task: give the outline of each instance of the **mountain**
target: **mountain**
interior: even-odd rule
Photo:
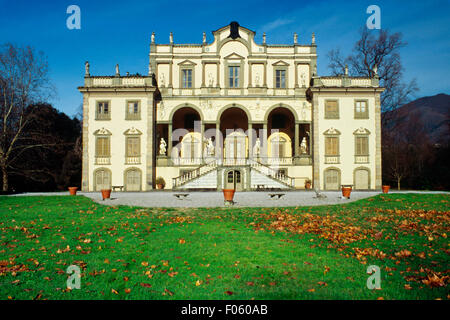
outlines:
[[[450,134],[450,95],[441,93],[434,96],[423,97],[404,105],[393,111],[391,115],[396,121],[396,131],[400,134],[405,134],[414,127],[417,127],[418,120],[420,125],[424,127],[419,131],[426,133],[430,142],[434,144],[445,144],[449,142]]]

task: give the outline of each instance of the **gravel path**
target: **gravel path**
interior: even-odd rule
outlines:
[[[125,205],[147,207],[225,207],[222,192],[211,191],[209,192],[185,192],[157,191],[155,192],[112,192],[110,200],[102,201],[100,192],[78,192],[78,194],[86,196],[99,203],[107,205]],[[323,199],[318,199],[313,191],[289,191],[285,192],[236,192],[234,199],[235,202],[234,207],[276,207],[299,206],[308,206],[338,204],[346,203],[377,195],[381,193],[377,191],[352,191],[351,195],[351,199],[342,199],[340,191],[328,191],[322,192],[327,197]],[[37,196],[68,195],[68,192],[50,192],[48,193],[30,193],[14,195],[15,196]],[[450,193],[448,192],[416,191],[393,191],[390,193]],[[281,199],[270,199],[269,193],[285,193]],[[173,195],[177,193],[189,193],[186,199],[180,200]]]

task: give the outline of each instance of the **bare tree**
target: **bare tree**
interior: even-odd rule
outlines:
[[[388,111],[391,111],[408,102],[411,97],[418,89],[415,79],[408,83],[402,82],[403,73],[403,69],[400,58],[399,49],[407,45],[402,39],[401,33],[395,33],[391,34],[386,30],[379,30],[377,37],[374,31],[370,31],[364,27],[360,32],[361,38],[356,42],[351,54],[344,58],[339,49],[332,50],[328,53],[329,61],[329,67],[334,75],[344,74],[345,66],[348,65],[349,70],[349,74],[356,76],[363,76],[374,77],[376,72],[380,80],[380,86],[386,89],[381,95],[381,107],[385,115],[389,115]],[[383,121],[387,121],[388,117],[384,116]]]
[[[2,187],[3,191],[8,191],[8,171],[16,158],[25,150],[39,146],[31,143],[21,143],[23,131],[28,122],[26,108],[31,104],[43,101],[49,98],[54,91],[50,83],[48,76],[48,64],[46,58],[42,52],[36,53],[32,47],[18,47],[12,44],[8,43],[0,46],[0,161],[0,168],[2,172]]]

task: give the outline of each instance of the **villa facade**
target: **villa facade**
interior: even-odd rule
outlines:
[[[88,62],[83,86],[78,88],[83,95],[83,161],[82,190],[95,191],[106,188],[119,187],[126,191],[145,191],[154,189],[157,176],[165,179],[165,189],[225,189],[234,188],[238,190],[277,189],[303,189],[308,180],[312,180],[312,187],[322,190],[338,190],[343,185],[350,185],[359,190],[381,189],[381,158],[380,89],[378,78],[351,77],[346,74],[330,77],[317,77],[317,46],[313,35],[309,44],[301,44],[295,33],[292,44],[281,45],[267,44],[265,33],[262,43],[255,43],[255,32],[233,23],[213,32],[213,41],[208,43],[204,32],[202,44],[176,44],[171,33],[167,44],[156,43],[155,34],[151,35],[148,75],[121,75],[117,65],[115,76],[91,76]]]

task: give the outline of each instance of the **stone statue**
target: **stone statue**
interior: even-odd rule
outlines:
[[[259,73],[256,73],[255,80],[255,86],[258,87],[260,86],[260,78]]]
[[[311,43],[314,44],[315,44],[315,36],[314,31],[312,34],[312,38]]]
[[[167,148],[166,150],[167,145],[164,139],[165,138],[161,138],[160,142],[159,153],[161,155],[166,155],[166,154]]]
[[[373,68],[374,75],[377,76],[378,74],[377,73],[378,67],[376,63]]]
[[[119,64],[116,64],[115,69],[116,76],[119,76],[120,74],[119,68]]]
[[[301,73],[300,77],[301,79],[301,83],[302,87],[306,87],[306,75],[303,73]]]
[[[307,146],[306,137],[303,137],[302,141],[301,142],[300,148],[301,154],[306,154],[308,153]]]
[[[259,157],[261,149],[261,143],[259,137],[258,139],[257,137],[256,142],[253,148],[253,153],[255,156]]]
[[[214,82],[213,76],[212,73],[209,73],[208,75],[209,83],[209,87],[212,87]]]
[[[173,34],[171,31],[170,34],[169,38],[171,45],[173,42]]]
[[[266,44],[266,34],[264,31],[263,36],[263,44]]]
[[[205,45],[206,43],[206,34],[207,33],[203,32],[203,39],[202,41]]]
[[[209,156],[213,156],[214,154],[215,147],[214,146],[211,138],[212,137],[208,138],[206,148],[206,155]]]
[[[85,77],[89,77],[90,75],[90,66],[88,61],[86,61],[85,64]]]
[[[294,44],[297,44],[298,42],[298,37],[297,33],[294,33]]]
[[[155,43],[155,32],[152,32],[151,37],[151,43]]]

